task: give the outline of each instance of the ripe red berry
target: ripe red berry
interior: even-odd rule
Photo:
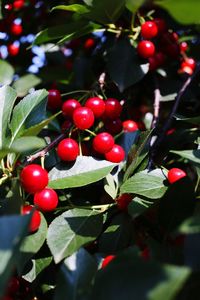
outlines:
[[[119,145],[115,144],[114,145],[110,151],[106,153],[105,152],[105,156],[106,160],[107,160],[114,163],[119,163],[123,161],[125,157],[125,153],[124,149]]]
[[[102,98],[96,97],[92,97],[86,100],[88,101],[85,102],[85,106],[89,108],[93,111],[95,118],[97,118],[103,115],[103,114],[105,110],[105,104],[104,100],[100,99]]]
[[[158,32],[158,34],[161,34],[167,31],[167,26],[165,20],[160,18],[156,18],[155,17],[154,22],[157,26]]]
[[[178,168],[173,168],[168,171],[168,175],[167,175],[169,183],[171,183],[171,184],[179,180],[184,177],[186,177],[186,173],[182,170]]]
[[[36,164],[31,164],[23,168],[20,174],[20,180],[21,184],[25,191],[32,194],[42,190],[48,185],[48,172],[40,166]]]
[[[19,48],[20,50],[19,46],[17,46],[13,43],[14,44],[9,44],[7,47],[9,55],[12,56],[16,56],[19,52]]]
[[[162,52],[157,52],[153,55],[155,56],[153,56],[148,59],[149,61],[149,70],[153,71],[154,70],[163,65],[165,61],[166,57]]]
[[[122,122],[120,118],[116,119],[105,119],[104,124],[104,128],[105,126],[106,131],[113,135],[119,134],[122,130]]]
[[[187,42],[181,42],[179,46],[180,47],[180,51],[183,52],[184,52],[188,50],[188,46]]]
[[[84,130],[90,128],[94,123],[94,119],[95,119],[93,111],[90,108],[86,107],[79,107],[74,110],[73,117],[74,125],[75,123],[76,127],[82,130]]]
[[[76,160],[76,159],[79,154],[79,148],[78,144],[75,140],[70,138],[65,138],[67,139],[63,139],[58,145],[57,149],[57,153],[61,160],[66,161],[72,161]]]
[[[182,68],[186,66],[190,67],[193,71],[196,67],[196,61],[192,58],[187,57],[189,58],[185,59],[186,60],[182,62],[181,67]]]
[[[85,41],[84,46],[84,47],[87,51],[88,50],[94,47],[95,45],[95,40],[93,38],[89,38]]]
[[[106,132],[103,132],[96,135],[93,140],[93,144],[92,144],[95,151],[97,151],[99,153],[104,154],[109,151],[111,150],[114,145],[114,138],[110,134]]]
[[[20,287],[20,283],[18,278],[14,277],[12,277],[9,281],[7,288],[7,294],[12,295],[13,295],[18,291]]]
[[[186,65],[185,65],[181,66],[181,67],[178,71],[178,73],[188,73],[186,74],[192,75],[194,71],[193,70],[192,68]]]
[[[145,39],[150,39],[155,37],[158,33],[158,29],[156,23],[153,21],[146,21],[146,22],[142,24],[141,29],[141,36]]]
[[[139,42],[137,47],[138,55],[143,58],[146,59],[154,55],[155,51],[155,47],[153,43],[152,42],[147,40],[144,40]]]
[[[121,195],[116,199],[116,200],[118,208],[123,211],[126,211],[128,206],[129,205],[133,198],[133,196],[131,194],[125,193]]]
[[[106,120],[106,118],[113,119],[117,119],[120,115],[122,110],[122,106],[118,100],[114,98],[109,98],[105,100],[105,111],[103,116]]]
[[[109,255],[107,256],[103,259],[101,267],[102,269],[106,267],[116,256],[117,255]]]
[[[16,35],[17,35],[17,36],[22,34],[23,29],[21,24],[12,23],[10,27],[10,30],[11,34]]]
[[[59,91],[60,90],[54,89],[52,89],[48,91],[48,101],[47,105],[49,109],[54,110],[60,109],[62,105],[61,95]]]
[[[13,9],[14,7],[17,11],[18,10],[24,7],[24,2],[26,1],[22,0],[15,0],[13,3]]]
[[[41,221],[41,216],[39,211],[38,210],[34,210],[34,206],[30,205],[24,205],[22,209],[22,213],[23,215],[31,213],[33,211],[32,217],[30,222],[29,225],[29,232],[33,233],[33,232],[37,231],[40,225]]]
[[[44,212],[49,212],[55,210],[58,204],[58,198],[57,194],[54,190],[49,188],[45,188],[45,189],[39,192],[35,193],[34,198],[34,206],[35,204],[38,208],[40,210]]]
[[[126,132],[133,132],[139,129],[137,123],[132,120],[126,120],[122,122],[123,126],[123,130]]]
[[[62,112],[65,117],[73,118],[72,117],[73,113],[76,108],[81,107],[81,104],[75,99],[70,99],[68,100],[67,100],[63,103],[62,108]]]

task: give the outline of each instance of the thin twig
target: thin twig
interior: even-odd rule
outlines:
[[[155,77],[155,87],[156,87],[154,91],[154,109],[153,118],[151,126],[151,129],[154,129],[157,125],[159,119],[160,105],[160,101],[161,95],[160,90],[158,86],[158,83]]]
[[[65,138],[66,135],[67,134],[63,133],[61,134],[50,143],[43,149],[36,153],[27,157],[24,163],[24,165],[26,165],[32,162],[38,158],[41,157],[43,157],[52,149],[62,140]]]

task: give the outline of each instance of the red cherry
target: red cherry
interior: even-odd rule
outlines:
[[[113,119],[117,119],[120,115],[122,110],[122,106],[118,100],[114,98],[109,98],[105,100],[105,111],[103,116],[106,120],[106,118]]]
[[[178,71],[178,73],[186,73],[190,75],[192,75],[194,71],[193,70],[192,68],[186,65],[183,65]]]
[[[171,183],[171,184],[179,180],[184,177],[186,177],[186,173],[182,170],[178,168],[173,168],[168,171],[168,175],[167,175],[169,183]]]
[[[122,123],[121,119],[117,118],[119,119],[106,119],[104,122],[104,124],[106,131],[113,135],[119,134],[122,130]]]
[[[22,186],[26,192],[31,193],[35,193],[39,191],[44,189],[48,184],[48,172],[40,166],[36,164],[31,164],[23,168],[20,174],[20,181]]]
[[[155,56],[153,56],[148,59],[149,61],[149,70],[151,70],[151,71],[156,69],[164,64],[166,57],[162,52],[158,52],[153,55]]]
[[[146,22],[142,24],[141,29],[141,36],[145,39],[150,39],[155,37],[158,33],[158,29],[156,23],[152,21],[146,21]]]
[[[34,203],[38,208],[40,210],[46,212],[54,211],[58,204],[58,198],[57,194],[54,190],[49,188],[45,188],[45,189],[39,192],[35,193],[34,198]]]
[[[60,109],[62,105],[61,95],[59,91],[60,90],[54,89],[52,89],[48,91],[48,101],[47,105],[49,109],[54,110]]]
[[[39,211],[38,210],[34,210],[33,212],[34,206],[30,205],[24,205],[22,209],[22,213],[23,215],[31,213],[33,211],[32,217],[29,225],[29,232],[33,233],[33,232],[37,231],[40,225],[41,221],[41,216]]]
[[[179,46],[180,48],[181,53],[182,52],[186,52],[188,50],[188,46],[187,42],[181,42]]]
[[[72,117],[73,113],[76,108],[81,107],[81,104],[75,99],[70,99],[68,100],[67,100],[63,103],[62,108],[62,112],[65,117],[73,118]]]
[[[67,139],[63,139],[58,145],[57,149],[57,153],[61,160],[66,161],[72,161],[76,160],[76,159],[79,154],[79,148],[78,144],[75,140],[70,138],[65,138]]]
[[[89,38],[85,41],[84,46],[84,47],[87,51],[88,50],[94,47],[95,45],[95,40],[93,38]]]
[[[95,118],[97,118],[103,115],[103,114],[105,110],[105,104],[104,100],[100,99],[102,98],[96,97],[92,97],[88,99],[87,100],[85,104],[85,106],[89,108],[93,111]]]
[[[127,120],[122,123],[123,125],[123,130],[126,132],[133,132],[139,129],[137,123],[132,120]]]
[[[13,8],[12,4],[7,4],[4,6],[5,10],[11,11]]]
[[[124,150],[120,145],[114,144],[113,148],[112,148],[109,152],[105,153],[105,156],[106,160],[107,160],[114,163],[119,163],[123,161],[125,157],[125,152]]]
[[[14,44],[10,44],[7,46],[9,55],[11,56],[15,56],[19,53],[19,49],[21,49],[13,43]]]
[[[13,7],[18,10],[22,8],[23,8],[25,3],[24,2],[26,1],[22,0],[15,0],[13,3]]]
[[[162,34],[162,33],[167,31],[167,26],[165,20],[160,18],[156,18],[155,17],[154,22],[157,26],[158,32],[158,34]]]
[[[155,47],[153,43],[152,42],[147,40],[144,40],[139,42],[137,47],[138,55],[143,58],[146,59],[154,55],[155,51]]]
[[[116,256],[117,255],[109,255],[107,256],[103,259],[101,267],[102,269],[106,267]]]
[[[20,283],[18,279],[19,278],[13,277],[9,280],[9,282],[7,288],[7,293],[11,295],[13,295],[18,291],[20,287]]]
[[[76,108],[73,114],[73,120],[76,127],[82,130],[84,130],[90,128],[94,123],[94,119],[95,119],[93,111],[90,108],[86,107],[78,107],[80,108]]]
[[[21,24],[12,23],[10,29],[11,34],[16,35],[17,35],[17,36],[22,34],[23,29]]]
[[[131,194],[125,193],[121,195],[116,199],[116,200],[118,208],[123,211],[126,211],[128,206],[129,205],[133,198],[133,196]]]
[[[111,150],[114,145],[114,138],[110,134],[106,132],[103,132],[96,135],[93,140],[93,144],[92,144],[95,151],[97,151],[99,153],[104,154],[109,151]]]
[[[185,59],[186,60],[182,62],[181,66],[182,68],[186,66],[190,67],[193,71],[196,67],[196,61],[192,58],[187,57],[189,58]]]

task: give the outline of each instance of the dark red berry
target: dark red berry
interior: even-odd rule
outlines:
[[[81,107],[81,104],[75,99],[71,99],[67,100],[63,103],[62,108],[62,112],[65,117],[72,118],[73,113],[76,108]]]
[[[125,193],[121,195],[116,199],[116,200],[118,208],[123,211],[126,211],[128,206],[129,205],[133,198],[133,196],[131,194]]]
[[[117,255],[109,255],[107,256],[103,259],[101,267],[102,269],[106,267],[116,256]]]
[[[153,21],[146,21],[146,22],[142,24],[141,29],[141,36],[145,39],[150,39],[155,37],[158,33],[158,29],[156,23]]]
[[[60,109],[62,105],[61,95],[59,91],[60,90],[54,89],[52,89],[48,91],[48,103],[47,105],[49,109],[54,110]]]
[[[180,48],[181,53],[182,52],[186,52],[188,50],[188,46],[187,42],[181,42],[179,46]]]
[[[73,114],[73,120],[76,127],[82,130],[84,130],[90,128],[94,123],[94,119],[95,119],[93,111],[90,108],[86,107],[78,107],[80,108],[76,108]]]
[[[107,118],[112,119],[117,119],[120,115],[122,110],[122,106],[118,100],[114,98],[109,98],[105,100],[105,110],[104,114],[103,116],[105,120]]]
[[[157,26],[158,32],[158,34],[161,34],[167,31],[167,26],[165,20],[160,18],[156,18],[155,17],[154,22]]]
[[[41,221],[41,216],[39,211],[33,208],[35,207],[31,205],[24,205],[22,209],[22,214],[24,215],[29,214],[33,211],[32,217],[30,222],[29,225],[29,232],[33,233],[33,232],[37,231],[40,225]]]
[[[104,128],[105,126],[106,131],[113,135],[119,134],[122,130],[122,122],[120,118],[116,119],[105,119],[104,124]]]
[[[9,281],[7,288],[7,294],[12,295],[13,295],[18,291],[20,287],[20,283],[18,278],[14,277],[12,277]]]
[[[122,122],[123,126],[123,130],[126,132],[133,132],[139,129],[137,123],[132,120],[126,120]]]
[[[95,40],[93,38],[89,38],[85,41],[84,46],[84,47],[87,51],[88,50],[94,47],[95,45]]]
[[[110,151],[106,153],[105,152],[105,156],[106,160],[107,160],[114,163],[119,163],[123,161],[125,157],[125,153],[124,149],[119,145],[115,144],[114,145]]]
[[[49,212],[55,210],[58,204],[58,198],[57,194],[54,190],[49,188],[45,188],[45,189],[39,192],[35,193],[34,198],[34,203],[38,208],[40,210],[44,212]]]
[[[10,29],[11,34],[16,35],[17,36],[22,34],[23,29],[21,24],[12,23]]]
[[[58,145],[57,149],[57,153],[61,160],[66,161],[72,161],[76,160],[76,159],[79,154],[79,148],[78,144],[74,139],[70,138],[65,138],[67,139],[63,139]]]
[[[155,51],[155,47],[153,43],[152,42],[147,40],[144,40],[139,42],[137,47],[138,55],[143,58],[146,59],[154,55]]]
[[[168,171],[168,175],[167,175],[169,183],[171,183],[171,184],[179,180],[184,177],[186,177],[186,173],[182,170],[178,168],[173,168]]]
[[[99,153],[104,154],[109,151],[111,150],[114,145],[114,138],[110,134],[106,132],[103,132],[96,135],[93,140],[93,144],[92,144],[95,151],[97,151]]]
[[[102,98],[96,97],[92,97],[88,99],[87,100],[85,104],[86,107],[90,108],[93,112],[95,117],[97,118],[103,115],[103,114],[105,110],[105,104],[104,100],[100,99]]]
[[[20,180],[21,184],[25,191],[32,194],[42,190],[48,185],[48,172],[40,166],[36,164],[31,164],[23,168],[20,174]]]
[[[164,64],[166,57],[162,52],[157,52],[153,55],[155,56],[153,56],[148,59],[149,61],[149,70],[153,71],[154,70],[155,70]]]

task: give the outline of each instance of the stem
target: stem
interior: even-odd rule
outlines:
[[[154,111],[153,118],[151,126],[151,129],[154,129],[157,125],[159,119],[160,105],[160,100],[161,96],[159,86],[158,88],[158,83],[155,77],[155,82],[154,99]]]
[[[76,90],[74,91],[69,92],[62,94],[61,95],[61,96],[65,96],[78,93],[90,93],[90,90]]]
[[[54,140],[50,143],[43,149],[36,153],[32,155],[27,157],[24,164],[26,165],[32,162],[38,158],[41,157],[43,157],[53,148],[63,139],[64,139],[66,135],[63,133],[61,134]]]
[[[84,130],[94,136],[96,136],[96,134],[88,129],[86,129]]]

